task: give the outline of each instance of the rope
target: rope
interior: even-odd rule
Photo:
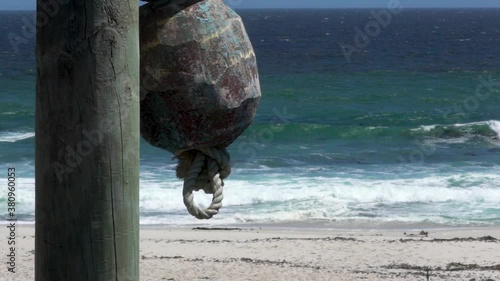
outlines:
[[[194,150],[177,150],[176,157],[180,160],[177,169],[177,178],[184,179],[183,192],[183,200],[186,207],[190,214],[199,219],[209,219],[218,213],[220,208],[222,207],[224,179],[228,177],[231,171],[229,154],[225,148],[218,148],[213,147],[209,148],[201,148]],[[213,194],[212,202],[208,208],[204,209],[200,209],[194,202],[194,196],[192,192],[202,190],[207,194]]]

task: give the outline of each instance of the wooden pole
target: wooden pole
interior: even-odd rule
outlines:
[[[35,279],[39,281],[82,281],[139,280],[139,59],[138,2],[131,0],[37,0],[37,73],[36,124],[36,202]]]

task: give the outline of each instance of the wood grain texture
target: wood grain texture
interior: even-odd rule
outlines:
[[[82,281],[139,280],[139,62],[138,5],[136,0],[89,0],[79,1],[57,0],[37,0],[37,13],[39,20],[37,28],[37,85],[36,108],[36,202],[35,281]]]

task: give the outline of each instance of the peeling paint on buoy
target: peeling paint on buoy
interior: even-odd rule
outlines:
[[[240,17],[220,0],[190,1],[177,1],[154,8],[153,2],[140,7],[141,85],[141,135],[153,145],[172,152],[178,149],[204,147],[228,147],[250,125],[254,117],[261,95],[256,59],[252,46]]]

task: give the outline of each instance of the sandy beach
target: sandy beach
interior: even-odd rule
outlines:
[[[363,280],[426,280],[427,269],[429,269],[429,280],[462,280],[473,281],[500,280],[500,228],[474,228],[426,230],[422,233],[418,230],[344,230],[297,228],[257,227],[200,228],[177,228],[149,227],[141,229],[141,281],[172,280]],[[30,226],[18,227],[17,239],[18,243],[16,274],[8,273],[4,261],[0,273],[0,280],[11,281],[21,281],[34,280],[34,228]],[[0,255],[5,261],[7,252],[6,242],[2,238],[4,247],[0,247]],[[6,236],[2,227],[2,237]]]

